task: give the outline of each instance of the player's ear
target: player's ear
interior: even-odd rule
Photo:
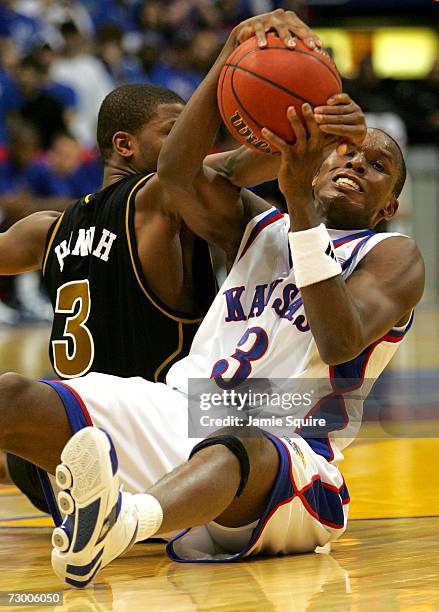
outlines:
[[[314,176],[313,180],[312,181],[312,189],[314,190],[319,176],[320,170],[321,169],[319,169]]]
[[[399,202],[397,198],[393,196],[387,201],[387,202],[384,208],[380,211],[381,215],[381,219],[389,220],[395,215],[397,211],[399,206]]]
[[[133,156],[134,150],[134,144],[132,136],[128,132],[120,131],[116,131],[112,138],[113,150],[123,157],[128,158]]]

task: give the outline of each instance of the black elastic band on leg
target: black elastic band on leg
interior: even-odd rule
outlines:
[[[221,444],[227,447],[237,458],[240,464],[241,472],[241,480],[235,497],[240,497],[247,483],[250,470],[250,466],[248,454],[242,442],[236,436],[228,436],[219,436],[208,438],[203,440],[194,447],[191,452],[189,458],[190,460],[194,454],[203,449],[213,445]]]

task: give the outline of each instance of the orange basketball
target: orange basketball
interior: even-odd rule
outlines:
[[[224,122],[233,136],[247,146],[257,151],[270,154],[273,148],[261,137],[261,128],[266,127],[291,144],[296,137],[286,116],[288,106],[294,106],[301,118],[301,105],[307,101],[312,107],[326,104],[327,99],[332,95],[341,92],[342,86],[340,77],[334,64],[324,51],[309,49],[299,38],[294,50],[287,49],[277,35],[270,32],[267,36],[267,47],[259,48],[254,36],[241,45],[231,54],[221,72],[217,92],[219,109]]]

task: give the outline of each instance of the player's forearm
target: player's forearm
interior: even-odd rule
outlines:
[[[276,179],[278,176],[281,158],[279,154],[271,155],[263,154],[252,150],[245,146],[242,146],[237,149],[209,155],[204,159],[204,164],[212,168],[219,174],[223,176],[238,188],[255,186],[262,183]],[[339,140],[335,137],[331,139],[328,138],[328,143],[324,149],[323,156],[325,158],[334,150]]]
[[[0,233],[0,275],[14,275],[29,271],[40,269],[45,249],[47,234],[54,221],[59,217],[59,213],[54,211],[44,211],[35,213],[21,220],[16,223],[4,233]]]
[[[190,187],[193,183],[203,164],[204,159],[213,143],[219,126],[220,118],[217,106],[216,91],[221,69],[234,47],[234,38],[232,34],[208,74],[192,96],[166,140],[161,150],[158,162],[158,176],[160,181],[181,187]]]
[[[307,320],[312,332],[322,359],[329,364],[343,363],[358,355],[365,347],[362,321],[359,310],[340,274],[322,281],[305,286],[300,289]],[[299,232],[318,227],[323,221],[315,206],[310,189],[287,199],[291,223],[291,232]]]
[[[26,272],[35,270],[40,267],[40,262],[33,252],[27,250],[27,246],[25,243],[19,244],[12,240],[10,232],[0,233],[0,276],[12,276]]]
[[[204,163],[215,170],[221,175],[228,179],[232,184],[238,187],[249,187],[263,183],[277,178],[280,162],[280,156],[271,156],[255,152],[244,146],[242,146],[237,149],[207,156]]]
[[[361,317],[359,310],[348,290],[344,281],[340,275],[303,288],[301,291],[306,317],[319,351],[321,357],[325,363],[334,365],[349,361],[358,355],[366,348]]]

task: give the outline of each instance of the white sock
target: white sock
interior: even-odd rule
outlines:
[[[163,510],[158,500],[150,494],[136,494],[134,497],[134,503],[136,507],[138,516],[138,524],[135,542],[142,541],[155,535],[160,528],[163,520]]]

